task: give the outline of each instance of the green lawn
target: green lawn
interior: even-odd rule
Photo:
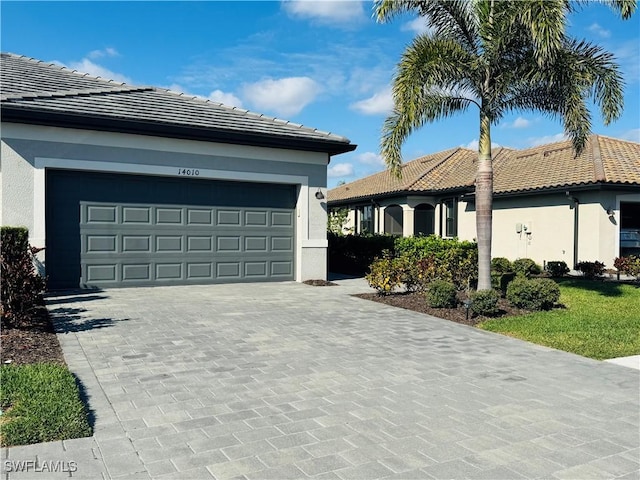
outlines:
[[[483,329],[515,337],[535,343],[597,359],[603,359],[640,354],[640,286],[608,282],[565,279],[558,281],[561,292],[560,303],[567,307],[544,312],[538,312],[516,317],[505,317],[484,322],[478,326]]]
[[[2,411],[0,418],[0,446],[22,445],[90,436],[93,432],[88,421],[87,411],[79,395],[79,390],[73,375],[63,366],[48,364],[33,364],[16,366],[8,365],[0,367],[0,407]]]

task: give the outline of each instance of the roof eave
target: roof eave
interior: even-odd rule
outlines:
[[[455,194],[463,195],[474,191],[474,186],[458,186],[452,188],[437,190],[426,190],[422,191],[412,190],[401,190],[347,198],[334,200],[328,200],[327,205],[342,205],[365,202],[371,200],[378,200],[384,198],[392,198],[400,196],[409,196],[413,195],[424,196],[443,196]]]
[[[244,132],[236,130],[228,130],[209,128],[201,128],[187,125],[160,123],[92,115],[79,115],[71,113],[19,108],[3,102],[1,109],[2,121],[20,123],[114,132],[192,140],[288,149],[326,153],[331,156],[352,151],[358,147],[354,144],[333,140],[324,140]]]

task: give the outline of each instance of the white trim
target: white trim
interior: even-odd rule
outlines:
[[[40,141],[60,142],[81,145],[102,146],[106,147],[140,149],[163,152],[185,153],[201,155],[255,159],[280,162],[327,165],[330,159],[326,153],[297,150],[288,150],[280,148],[230,144],[132,134],[56,127],[44,127],[32,125],[2,122],[3,138],[10,138],[26,140],[32,140],[36,138]]]
[[[302,242],[302,248],[327,248],[328,246],[328,240],[324,239],[307,239]]]
[[[623,202],[636,202],[640,203],[640,194],[626,194],[622,195],[616,195],[616,209],[614,213],[616,222],[615,225],[615,250],[613,253],[612,258],[617,258],[620,254],[620,233],[621,213],[621,209],[620,204]]]
[[[309,240],[309,176],[270,174],[241,171],[198,169],[198,176],[183,176],[177,174],[179,166],[171,167],[123,163],[103,162],[58,158],[36,157],[34,161],[34,244],[37,237],[44,246],[46,226],[45,221],[45,172],[46,168],[68,169],[72,170],[161,176],[181,178],[194,178],[289,184],[298,185],[299,189],[296,206],[296,252],[295,256],[296,270],[295,277],[298,282],[302,280],[302,248],[311,246],[326,247],[326,239],[324,245],[316,244],[314,240]]]
[[[45,169],[36,167],[33,170],[33,187],[34,191],[33,198],[33,228],[30,235],[32,243],[39,246],[44,246],[46,234],[45,233]]]

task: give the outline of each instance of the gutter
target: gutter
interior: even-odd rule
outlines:
[[[579,205],[580,203],[578,198],[572,195],[570,191],[566,191],[566,195],[569,200],[573,202],[573,206],[569,207],[574,209],[573,241],[573,260],[574,270],[577,263],[578,263],[579,227]]]

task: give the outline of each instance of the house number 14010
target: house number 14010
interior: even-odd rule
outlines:
[[[199,170],[195,169],[178,169],[178,175],[183,176],[199,176]]]

